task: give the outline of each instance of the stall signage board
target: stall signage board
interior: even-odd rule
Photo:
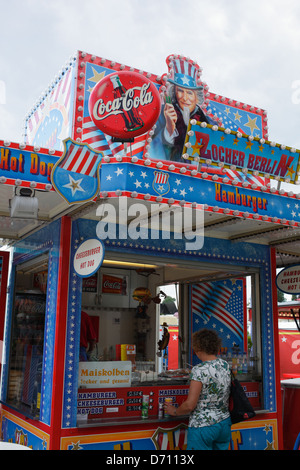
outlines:
[[[19,180],[19,186],[22,186],[24,181],[30,182],[33,188],[38,184],[46,185],[51,184],[51,172],[58,159],[58,156],[61,156],[61,152],[57,151],[50,154],[48,149],[40,149],[38,150],[31,146],[24,146],[13,143],[4,143],[4,141],[0,141],[0,161],[1,183],[9,183],[14,184],[15,181]]]
[[[79,362],[79,381],[78,383],[79,387],[94,388],[129,387],[131,384],[131,377],[132,365],[131,361],[108,361],[104,362]]]
[[[280,271],[276,278],[276,283],[279,290],[285,293],[290,294],[300,294],[300,265],[294,265]]]
[[[299,150],[289,148],[251,136],[247,136],[240,133],[199,122],[191,121],[188,130],[185,146],[185,152],[191,160],[198,156],[202,162],[234,169],[243,169],[252,173],[254,172],[269,178],[278,179],[292,183],[296,183],[298,179],[299,161]]]
[[[98,82],[95,86],[89,98],[89,112],[92,119],[96,126],[106,134],[116,138],[121,141],[133,140],[136,137],[143,134],[153,127],[159,116],[161,107],[160,95],[156,87],[149,79],[142,75],[135,72],[121,71],[109,75]]]
[[[131,193],[138,190],[138,194],[149,194],[154,201],[161,193],[160,188],[154,184],[157,174],[162,178],[167,176],[169,185],[168,190],[163,196],[161,202],[168,203],[169,199],[183,200],[187,203],[206,204],[210,210],[223,211],[224,209],[232,211],[233,215],[238,215],[248,217],[264,217],[264,220],[270,220],[288,224],[288,221],[300,222],[299,197],[284,197],[269,191],[258,191],[243,185],[236,186],[208,178],[192,177],[178,172],[164,171],[159,171],[155,168],[149,167],[140,171],[139,165],[127,164],[127,174],[133,174],[133,178],[124,178],[125,173],[123,165],[117,163],[112,165],[102,165],[102,172],[103,184],[101,190],[113,194],[116,188]]]
[[[74,126],[72,138],[76,140],[78,138],[92,146],[96,150],[101,150],[106,157],[120,157],[126,155],[134,158],[159,161],[170,160],[175,166],[196,168],[199,162],[182,158],[188,122],[183,123],[181,117],[176,120],[176,133],[177,137],[173,143],[165,141],[165,130],[166,126],[165,111],[172,103],[176,108],[174,93],[170,90],[176,81],[180,79],[180,84],[187,83],[193,92],[200,91],[201,97],[197,97],[197,110],[201,109],[208,121],[216,122],[220,125],[227,126],[233,130],[248,134],[253,130],[256,137],[267,138],[267,118],[266,111],[208,91],[208,85],[197,77],[201,75],[201,68],[191,59],[174,55],[168,56],[166,60],[168,69],[164,68],[161,76],[144,71],[100,57],[78,51],[78,86],[76,90],[76,101],[74,121],[82,124]],[[148,77],[161,96],[161,110],[156,123],[149,131],[134,138],[134,142],[125,148],[123,142],[115,142],[107,132],[100,129],[93,120],[90,111],[91,106],[90,97],[97,85],[114,73],[135,71],[140,76]],[[173,79],[173,84],[169,78],[178,67],[182,70]],[[248,174],[247,179],[252,182],[259,181],[255,176]],[[216,166],[211,165],[210,169],[212,173],[216,171]],[[113,102],[112,97],[107,100]]]
[[[74,257],[74,267],[76,274],[80,277],[84,278],[92,276],[99,268],[102,264],[105,250],[102,241],[95,239],[88,239],[81,244],[76,251]]]

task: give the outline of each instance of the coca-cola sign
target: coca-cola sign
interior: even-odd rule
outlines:
[[[114,294],[127,295],[127,276],[124,276],[120,277],[107,274],[103,274],[102,279],[102,293],[107,294]]]
[[[94,88],[90,96],[89,103],[89,112],[92,119],[96,126],[103,132],[117,139],[126,141],[143,134],[153,127],[159,117],[161,108],[161,102],[159,93],[153,82],[144,76],[135,72],[126,72],[124,71],[111,74],[100,80]]]

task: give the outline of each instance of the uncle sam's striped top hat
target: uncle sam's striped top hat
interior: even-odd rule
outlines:
[[[196,90],[203,90],[203,86],[198,83],[201,74],[201,70],[198,64],[188,58],[182,56],[176,55],[169,55],[166,60],[169,70],[169,75],[168,82],[176,85],[181,87]]]

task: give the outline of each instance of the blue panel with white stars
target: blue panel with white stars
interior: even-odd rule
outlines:
[[[76,275],[72,261],[77,249],[82,242],[82,238],[91,238],[82,230],[78,231],[78,223],[74,223],[72,231],[71,248],[70,277],[69,284],[67,321],[66,344],[65,367],[65,376],[63,396],[63,422],[62,426],[66,428],[76,426],[77,407],[78,373],[80,339],[81,305],[82,278]],[[95,238],[95,234],[92,238]]]
[[[190,203],[205,204],[212,207],[216,206],[222,209],[236,210],[251,214],[257,214],[261,216],[284,218],[296,222],[300,222],[300,202],[298,198],[283,196],[266,191],[258,191],[240,186],[233,185],[183,174],[176,172],[158,170],[154,167],[147,167],[137,164],[117,162],[101,165],[101,191],[113,192],[118,191],[126,191],[140,194],[166,198],[183,201]],[[156,183],[158,176],[161,176],[161,184]]]

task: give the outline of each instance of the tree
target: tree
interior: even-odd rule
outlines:
[[[285,297],[283,292],[281,290],[277,289],[277,298],[278,302],[285,302],[287,301]]]

